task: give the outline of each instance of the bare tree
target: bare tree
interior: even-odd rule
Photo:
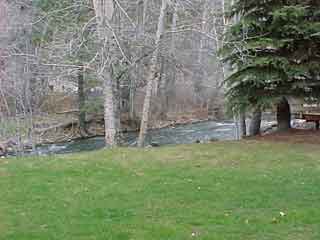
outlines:
[[[152,95],[157,79],[157,71],[156,71],[158,55],[159,51],[159,46],[161,39],[162,35],[164,34],[165,28],[164,26],[165,22],[165,16],[168,3],[167,0],[162,0],[162,3],[160,11],[160,15],[159,17],[157,30],[155,44],[155,49],[152,55],[149,74],[148,77],[147,82],[146,93],[142,115],[141,125],[140,129],[140,133],[138,142],[138,146],[141,147],[143,146],[148,129],[150,110],[151,101]]]
[[[114,2],[111,0],[106,1],[100,0],[93,0],[94,7],[98,26],[98,33],[101,47],[100,51],[101,63],[100,68],[98,71],[98,76],[103,80],[104,84],[104,99],[105,97],[104,106],[105,134],[106,145],[107,144],[111,145],[109,146],[114,146],[118,145],[118,137],[117,135],[119,131],[119,123],[116,122],[121,120],[116,116],[116,108],[117,104],[115,98],[116,98],[117,84],[112,77],[112,57],[110,54],[113,42],[115,37],[113,35],[113,30],[110,22],[114,14]]]
[[[2,65],[0,95],[1,115],[21,113],[31,115],[50,114],[53,121],[57,114],[70,114],[70,123],[74,122],[78,129],[72,134],[59,139],[70,139],[81,136],[86,136],[86,123],[104,110],[103,118],[105,123],[106,143],[111,146],[117,146],[123,126],[127,127],[126,119],[134,120],[132,128],[138,128],[137,123],[141,120],[140,129],[139,146],[143,145],[148,128],[158,126],[163,122],[175,120],[186,114],[195,113],[195,117],[204,118],[210,114],[217,116],[216,111],[223,106],[223,90],[220,86],[224,73],[217,51],[223,40],[223,33],[226,23],[222,15],[224,5],[221,0],[192,0],[188,1],[176,0],[151,1],[147,0],[73,0],[61,1],[47,0],[31,6],[29,0],[17,0],[9,4],[11,11],[21,11],[16,18],[12,18],[8,24],[13,26],[10,34],[1,35],[1,40],[7,40],[7,46],[0,50],[6,63]],[[66,98],[77,99],[75,103],[71,100],[69,108],[58,112],[54,103]],[[92,103],[97,104],[99,108],[94,107],[97,114],[86,114],[87,109]],[[98,101],[91,102],[91,93],[97,97]],[[31,29],[28,34],[23,36],[23,29]],[[195,85],[199,86],[200,91],[196,92]],[[10,42],[10,38],[20,40]],[[87,128],[92,131],[90,123]],[[18,18],[22,13],[24,17]]]

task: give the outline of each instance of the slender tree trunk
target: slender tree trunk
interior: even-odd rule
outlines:
[[[240,134],[239,123],[238,114],[234,112],[233,115],[233,121],[235,125],[235,136],[236,140],[240,140]]]
[[[250,136],[255,136],[260,134],[261,124],[262,117],[262,113],[260,107],[256,107],[253,112],[253,114],[250,125]]]
[[[176,67],[176,36],[177,26],[179,18],[178,13],[178,8],[179,6],[178,1],[176,1],[174,7],[174,11],[172,20],[172,24],[171,28],[172,34],[171,43],[170,54],[173,59],[173,75],[169,86],[172,93],[175,93],[175,89],[171,89],[175,86],[176,82],[177,72]]]
[[[129,119],[132,121],[136,121],[136,116],[135,107],[136,87],[136,83],[143,80],[144,76],[144,64],[142,60],[141,62],[137,63],[136,68],[136,80],[133,76],[130,80],[129,95]],[[145,28],[147,12],[148,4],[148,0],[137,0],[137,5],[136,14],[137,18],[136,22],[137,26],[136,31],[136,39],[137,43],[139,40],[144,46],[145,38],[144,34],[145,32]],[[138,52],[140,59],[145,53],[145,49],[143,46],[140,50],[139,48],[139,54]]]
[[[143,147],[148,128],[151,102],[152,94],[152,93],[154,89],[155,83],[157,80],[157,75],[156,71],[157,65],[157,61],[159,50],[159,44],[161,40],[161,38],[164,33],[164,27],[167,4],[167,0],[162,0],[162,4],[159,18],[158,23],[156,38],[156,45],[155,43],[156,48],[153,53],[150,64],[150,70],[149,75],[147,81],[146,93],[145,97],[143,110],[140,131],[140,133],[138,141],[138,145],[139,147]]]
[[[174,6],[172,17],[171,28],[171,35],[170,44],[168,54],[170,60],[168,61],[166,60],[166,56],[162,56],[161,71],[161,77],[162,83],[160,83],[161,104],[160,109],[161,109],[160,116],[162,120],[165,120],[169,111],[170,106],[169,105],[170,99],[174,98],[175,91],[176,75],[176,43],[175,45],[176,37],[175,32],[177,31],[178,11],[178,1],[173,2]]]
[[[240,121],[239,126],[240,124],[240,137],[243,138],[247,136],[247,132],[246,119],[246,115],[244,111],[241,111],[240,114],[239,123]]]
[[[121,103],[122,99],[120,86],[120,82],[118,81],[117,81],[113,83],[115,84],[113,88],[114,98],[115,116],[116,135],[115,137],[116,145],[120,145],[121,143]]]
[[[146,32],[145,31],[145,27],[147,18],[148,2],[150,0],[143,0],[143,14],[142,29],[142,33]]]
[[[198,50],[196,64],[197,62],[196,68],[193,73],[194,73],[194,91],[195,95],[194,95],[196,103],[202,105],[203,105],[203,100],[204,100],[202,95],[203,89],[203,81],[204,77],[203,62],[203,57],[204,53],[203,52],[205,45],[205,39],[203,35],[201,33],[200,37],[197,52]],[[206,32],[207,25],[206,20],[208,14],[209,8],[207,2],[207,0],[204,0],[200,3],[202,4],[201,9],[202,13],[201,18],[201,32]]]
[[[168,104],[167,98],[168,96],[167,95],[168,71],[167,67],[168,65],[166,61],[165,56],[161,56],[160,64],[159,83],[159,88],[158,95],[160,100],[159,101],[157,104],[159,107],[159,119],[161,120],[165,120],[166,118],[168,107],[167,102]]]
[[[134,77],[132,75],[130,78],[129,95],[129,118],[130,120],[134,120],[136,118],[135,113],[135,104],[136,87],[136,82]],[[139,72],[139,69],[137,69],[137,72]],[[139,67],[140,66],[136,67],[139,68]],[[139,74],[140,73],[136,74],[139,75]]]
[[[290,106],[287,99],[288,98],[282,97],[277,106],[277,114],[278,130],[281,131],[286,131],[290,129],[291,127],[291,113]]]
[[[178,1],[176,0],[175,4],[174,5],[174,10],[172,20],[171,32],[172,31],[171,44],[170,55],[171,53],[174,57],[176,47],[175,45],[176,37],[175,33],[177,29],[178,15]]]
[[[78,115],[79,123],[79,128],[80,134],[82,137],[86,137],[88,134],[86,126],[86,110],[85,105],[86,103],[85,98],[84,79],[84,70],[82,69],[80,69],[78,73],[78,94],[79,112],[79,117]]]

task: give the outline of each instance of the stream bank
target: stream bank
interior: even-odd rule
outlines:
[[[146,140],[148,146],[159,146],[180,144],[201,143],[213,141],[230,140],[235,140],[234,129],[234,124],[230,121],[221,122],[213,121],[200,121],[202,122],[174,125],[158,129],[151,129],[148,133]],[[48,144],[44,144],[37,147],[35,153],[40,155],[47,154],[57,154],[72,153],[86,151],[98,150],[105,147],[104,137],[101,136],[82,139],[77,139],[62,143]],[[135,146],[138,136],[138,132],[129,131],[122,134],[123,142],[125,142],[127,146]]]
[[[218,141],[235,140],[235,124],[231,121],[198,120],[191,120],[188,122],[177,122],[175,121],[163,123],[161,128],[150,129],[147,136],[146,141],[147,146],[154,147],[169,145],[187,144],[196,143],[204,143]],[[105,147],[103,132],[102,132],[97,136],[93,136],[86,138],[73,138],[60,142],[53,142],[37,144],[36,148],[31,148],[30,144],[26,146],[25,153],[39,155],[58,154],[73,153],[85,151],[99,150]],[[136,144],[139,131],[127,130],[122,133],[122,138],[123,146],[134,147]],[[276,131],[276,122],[272,121],[269,118],[269,121],[262,121],[262,135],[269,134]],[[293,127],[299,128],[308,127],[306,124],[296,120],[292,120]],[[5,145],[0,144],[0,155],[8,155],[4,153]],[[13,147],[9,146],[10,150],[9,155],[15,155],[15,151],[12,151]],[[10,144],[15,144],[12,140]]]

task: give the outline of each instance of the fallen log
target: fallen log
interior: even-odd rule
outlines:
[[[73,110],[69,110],[60,112],[56,112],[54,113],[58,115],[69,114],[78,114],[80,111],[77,109],[71,109]]]
[[[35,129],[35,133],[37,134],[41,134],[52,130],[56,130],[60,128],[64,129],[67,128],[74,126],[78,124],[78,121],[76,120],[72,121],[67,122],[54,125],[47,128],[37,129]]]

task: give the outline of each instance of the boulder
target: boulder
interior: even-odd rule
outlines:
[[[150,143],[151,147],[160,147],[160,144],[156,142],[152,142]]]
[[[5,156],[7,153],[7,148],[6,144],[2,143],[0,143],[0,156]]]
[[[0,156],[5,156],[9,154],[9,155],[14,153],[15,151],[15,146],[17,146],[17,142],[13,139],[10,139],[4,142],[0,142]]]

